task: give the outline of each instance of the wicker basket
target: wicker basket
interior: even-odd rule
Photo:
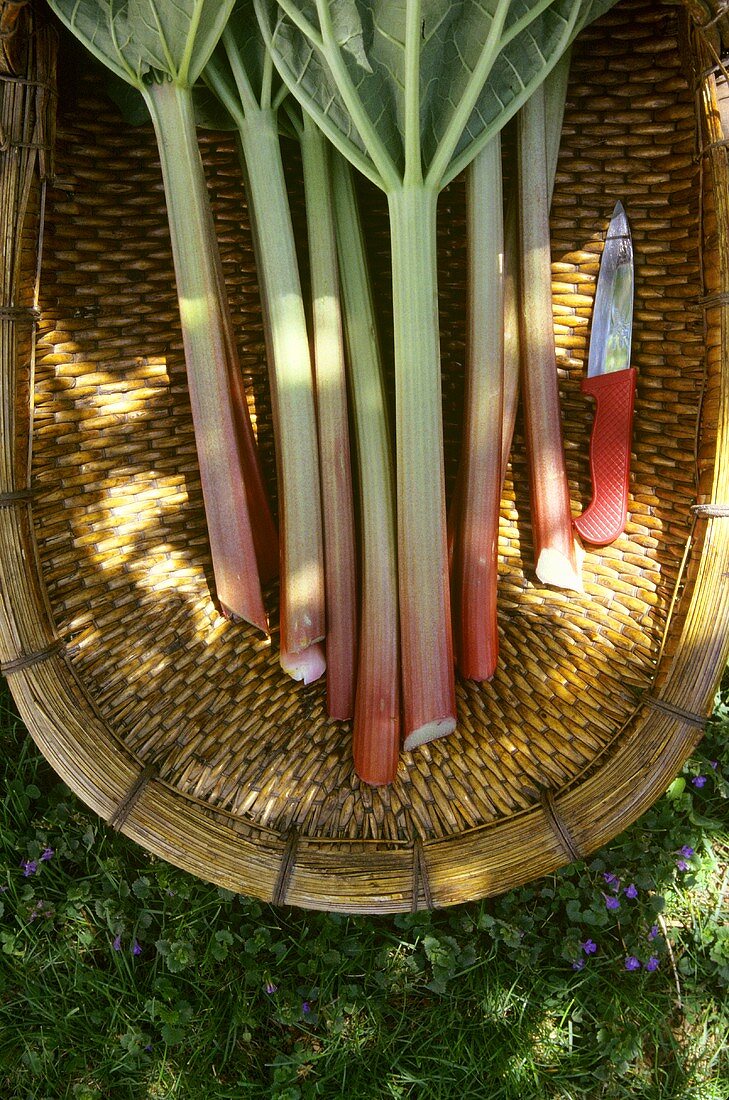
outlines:
[[[232,890],[280,903],[351,912],[390,912],[456,903],[506,890],[592,852],[640,815],[664,790],[700,738],[728,652],[727,446],[729,297],[729,204],[727,150],[716,93],[723,83],[722,27],[698,1],[694,11],[646,0],[624,0],[581,36],[575,48],[552,215],[555,328],[561,378],[567,463],[575,512],[590,498],[587,447],[592,411],[580,393],[596,270],[614,201],[623,199],[631,221],[636,257],[634,361],[639,377],[628,531],[613,546],[586,555],[584,596],[543,589],[534,577],[525,455],[519,429],[503,501],[500,546],[501,663],[493,683],[458,685],[459,727],[455,735],[403,756],[395,784],[373,791],[353,775],[349,726],[327,721],[322,687],[293,685],[280,670],[275,649],[247,628],[224,620],[215,609],[158,162],[151,128],[129,132],[90,79],[76,80],[70,43],[61,38],[56,116],[54,35],[31,10],[1,3],[4,66],[1,177],[6,257],[2,302],[2,465],[0,489],[0,658],[22,716],[39,747],[66,783],[106,821],[164,859]],[[247,215],[233,143],[227,135],[206,134],[202,142],[245,377],[267,475],[273,489],[273,450],[260,309]],[[461,179],[443,194],[439,208],[445,417],[449,490],[455,473],[463,363],[464,218]],[[383,197],[365,186],[362,195],[387,344],[388,258]],[[293,148],[289,164],[292,197],[301,230],[299,167]]]

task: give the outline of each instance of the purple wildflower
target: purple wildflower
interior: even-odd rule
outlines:
[[[43,900],[38,900],[35,905],[29,916],[29,920],[32,921],[39,917],[47,918],[53,915],[53,911],[49,904]]]
[[[710,765],[713,770],[717,770],[719,764],[718,760],[714,760],[710,762]]]
[[[689,871],[689,865],[684,859],[678,860],[676,865],[679,871],[684,872]]]
[[[51,859],[54,855],[54,849],[50,847],[46,847],[40,857],[40,861],[47,861]]]
[[[588,938],[587,940],[582,943],[582,949],[586,955],[590,955],[596,953],[597,949],[597,944],[593,940]]]
[[[142,952],[142,947],[135,938],[133,943],[132,952],[134,956],[139,956]]]
[[[659,926],[654,924],[651,928],[648,934],[648,940],[651,941],[655,939],[659,934]]]
[[[635,956],[632,955],[625,958],[625,969],[629,971],[634,971],[640,969],[641,965],[639,959]]]
[[[583,969],[585,965],[585,960],[581,958],[576,960],[572,964],[572,969],[576,971]]]
[[[113,948],[116,952],[121,950],[121,938],[122,940],[121,934],[117,934],[113,941]]]
[[[659,960],[657,956],[651,955],[645,964],[645,969],[648,971],[655,971],[659,966]]]
[[[620,908],[620,900],[616,897],[603,894],[605,901],[606,908],[610,910],[616,910]]]
[[[304,1001],[302,1004],[301,1010],[303,1014],[309,1014],[311,1011],[311,1007],[308,1001]]]
[[[36,873],[38,866],[37,861],[33,860],[23,860],[20,865],[23,869],[24,877],[28,877]]]
[[[689,859],[694,853],[694,849],[688,845],[684,845],[680,850],[680,855],[686,859]]]
[[[270,995],[275,993],[278,989],[277,985],[269,981],[266,984],[265,988],[265,992]]]
[[[631,899],[635,899],[638,895],[638,889],[632,882],[624,891],[625,896]]]
[[[706,776],[702,775],[697,775],[692,779],[692,783],[695,787],[700,789],[705,785],[706,781]]]
[[[603,878],[606,884],[616,891],[620,888],[620,882],[619,878],[610,872],[603,872]]]

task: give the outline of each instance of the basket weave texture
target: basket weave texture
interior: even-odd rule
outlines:
[[[584,595],[542,588],[533,573],[526,458],[519,426],[502,505],[500,539],[500,664],[492,683],[458,685],[459,727],[453,736],[404,755],[394,785],[373,791],[353,773],[349,726],[326,720],[323,687],[294,685],[278,667],[274,592],[272,645],[216,610],[188,398],[160,173],[151,127],[127,129],[93,77],[76,80],[70,43],[61,38],[55,166],[40,163],[24,210],[17,282],[3,303],[0,656],[18,705],[35,741],[65,781],[106,820],[163,858],[233,890],[268,900],[331,910],[385,912],[451,904],[502,891],[587,854],[614,836],[660,796],[698,740],[727,657],[726,315],[729,286],[720,247],[729,229],[721,183],[727,172],[710,34],[696,29],[679,7],[641,0],[623,0],[576,42],[552,210],[553,294],[567,464],[575,514],[589,501],[588,442],[592,411],[580,393],[599,256],[614,203],[622,199],[630,218],[636,262],[633,362],[638,374],[628,529],[616,543],[584,557]],[[275,495],[273,444],[257,277],[237,155],[229,134],[200,135],[244,374],[268,482]],[[440,291],[448,491],[453,485],[461,427],[464,335],[464,187],[459,178],[442,195],[439,207]],[[361,193],[385,348],[389,346],[389,263],[384,199],[363,183]],[[287,160],[295,219],[303,242],[300,166],[293,146]],[[40,292],[33,285],[41,214],[45,210]]]

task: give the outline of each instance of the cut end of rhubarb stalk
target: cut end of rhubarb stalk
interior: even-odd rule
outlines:
[[[331,677],[332,666],[330,662],[328,666],[329,672],[327,687],[327,716],[331,721],[347,722],[352,720],[354,716],[354,702],[351,696],[351,692],[337,692],[332,690]]]
[[[220,613],[224,619],[228,620],[235,623],[241,623],[246,622],[260,630],[265,636],[270,637],[270,630],[268,620],[265,613],[259,613],[254,616],[247,616],[234,611],[226,604],[218,600]]]
[[[353,760],[356,773],[360,780],[370,786],[377,787],[386,786],[395,780],[398,768],[400,744],[400,717],[398,712],[388,714],[384,709],[379,712],[367,705],[371,699],[359,700],[353,731]]]
[[[323,675],[326,669],[326,661],[323,645],[315,643],[298,652],[286,652],[282,650],[280,654],[280,664],[284,671],[295,681],[302,681],[307,685],[317,680]]]
[[[357,773],[361,781],[370,787],[377,788],[385,787],[391,785],[395,778],[394,774],[384,778],[377,776],[373,776],[371,777],[366,774],[361,774]]]
[[[486,683],[491,681],[495,675],[498,656],[495,650],[491,655],[480,663],[477,662],[469,664],[458,665],[459,671],[463,679],[473,681],[479,683]]]
[[[452,715],[431,721],[410,732],[405,739],[403,747],[405,751],[410,751],[419,746],[452,733],[456,727],[456,720]]]
[[[398,768],[399,758],[400,728],[399,716],[388,720],[384,719],[376,723],[377,738],[373,737],[372,729],[363,730],[358,726],[354,732],[353,750],[355,771],[360,780],[371,787],[381,787],[389,785],[395,780]]]
[[[536,568],[536,574],[541,583],[560,588],[580,592],[584,591],[582,576],[582,562],[584,558],[584,549],[575,542],[574,547],[574,566],[569,556],[556,549],[545,549],[540,553]]]

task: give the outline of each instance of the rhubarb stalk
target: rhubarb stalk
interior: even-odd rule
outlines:
[[[371,785],[390,784],[397,771],[400,742],[400,680],[394,471],[385,383],[364,242],[352,170],[345,159],[332,150],[332,171],[343,305],[357,461],[360,540],[361,603],[356,695],[353,729],[353,753],[355,769],[361,779]]]
[[[242,407],[234,408],[241,389],[231,392],[238,370],[213,221],[195,129],[192,89],[219,39],[233,6],[232,0],[179,0],[173,5],[114,4],[100,0],[49,0],[50,5],[71,32],[115,75],[141,92],[150,111],[158,143],[169,221],[191,406],[217,596],[225,613],[243,619],[267,631],[249,503],[260,500],[259,486],[248,489],[245,480],[252,452],[242,430]]]
[[[504,377],[502,447],[502,488],[506,474],[512,443],[518,404],[520,365],[519,310],[519,265],[517,209],[518,191],[512,191],[506,210],[504,234]],[[554,188],[568,84],[571,54],[569,48],[544,80],[544,92],[548,207],[550,207]]]
[[[329,158],[329,143],[308,115],[304,115],[299,134],[302,152],[308,234],[313,326],[314,367],[324,533],[326,612],[327,708],[330,717],[342,720],[352,719],[354,712],[357,624],[356,558],[344,335],[340,294],[340,283]]]
[[[569,489],[564,458],[552,308],[547,157],[544,121],[544,88],[540,86],[521,109],[518,120],[521,338],[523,342],[523,367],[522,380],[532,505],[532,518],[537,576],[543,583],[580,591],[582,587],[572,526]]]
[[[197,141],[190,90],[163,79],[146,84],[144,93],[157,136],[165,193],[188,197],[186,202],[168,202],[168,215],[192,414],[217,596],[225,613],[245,620],[268,632],[268,624],[263,604],[245,480],[246,461],[242,455],[240,417],[231,398],[231,350],[226,301],[221,297],[215,233]]]
[[[405,185],[388,193],[392,248],[392,276],[394,320],[396,439],[396,468],[402,673],[406,750],[452,732],[456,725],[454,675],[447,554],[438,308],[436,278],[436,193],[429,188]]]
[[[498,541],[501,489],[503,378],[503,216],[501,144],[498,134],[475,158],[467,171],[467,239],[468,245],[466,371],[463,436],[452,564],[452,589],[455,649],[458,667],[464,678],[484,681],[493,677],[499,652],[496,609]]]
[[[259,38],[257,45],[258,64],[251,64],[252,48],[259,34],[248,4],[240,3],[223,34],[220,48],[207,63],[204,76],[236,124],[243,156],[249,207],[252,219],[265,328],[279,491],[280,596],[280,664],[292,678],[309,683],[322,675],[327,666],[321,642],[325,635],[324,555],[322,527],[320,478],[312,362],[293,228],[279,140],[278,111],[283,89],[277,88],[272,61]]]

